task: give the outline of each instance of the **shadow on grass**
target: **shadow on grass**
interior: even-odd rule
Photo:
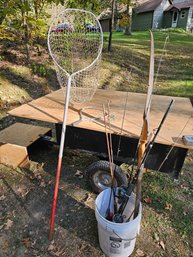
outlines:
[[[34,99],[35,99],[48,93],[49,93],[48,88],[40,82],[39,83],[35,81],[24,77],[15,73],[10,69],[8,67],[6,68],[1,68],[1,74],[10,82],[14,85],[16,85],[21,88],[27,91],[30,96]],[[48,71],[49,74],[50,75],[46,78],[50,88],[54,90],[59,89],[59,87],[56,78],[55,72],[50,68]]]
[[[17,74],[16,74],[8,68],[4,69],[1,69],[1,72],[5,77],[8,80],[13,84],[14,84],[23,89],[27,91],[29,95],[33,98],[36,98],[45,94],[47,92],[42,88],[41,84],[38,83],[34,81],[32,81]]]

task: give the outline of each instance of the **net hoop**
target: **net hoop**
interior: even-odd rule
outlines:
[[[67,80],[71,77],[71,91],[70,102],[76,102],[81,103],[90,100],[93,96],[95,92],[98,85],[99,73],[99,64],[100,64],[103,45],[103,34],[101,25],[99,21],[96,16],[92,13],[88,11],[80,9],[68,8],[59,13],[52,21],[48,33],[48,49],[53,60],[59,83],[63,89],[67,84]],[[97,29],[96,34],[90,31],[86,32],[85,28],[81,28],[77,33],[76,26],[74,31],[68,32],[66,34],[67,39],[65,39],[65,33],[60,33],[57,39],[57,35],[52,33],[55,26],[56,22],[63,18],[69,21],[71,14],[73,19],[76,21],[76,15],[78,16],[77,20],[80,19],[81,25],[85,20],[84,16],[95,22]],[[63,47],[57,42],[60,36],[67,45],[69,41],[72,49],[76,41],[76,33],[77,35],[77,41],[80,46],[80,50],[79,54],[82,55],[83,62],[81,64],[81,57],[78,63],[78,57],[71,57],[70,54],[73,56],[73,52],[70,52],[71,50],[65,48],[65,43]],[[65,67],[61,65],[62,57],[67,62],[67,58],[65,59],[66,54],[69,58],[69,67]],[[74,70],[70,71],[69,68],[73,63],[77,64]],[[87,47],[89,52],[85,54],[85,60],[82,51],[86,51]],[[55,43],[55,37],[56,39],[56,46]],[[84,50],[84,44],[86,45]],[[78,49],[76,55],[78,55]],[[88,55],[90,50],[90,56]],[[91,60],[89,63],[89,57]],[[57,51],[57,46],[59,50]],[[84,60],[86,64],[84,65]],[[74,24],[77,26],[77,23]]]

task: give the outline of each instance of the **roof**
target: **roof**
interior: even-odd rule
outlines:
[[[111,19],[112,13],[112,9],[110,8],[108,8],[104,10],[98,17],[98,19],[102,20],[105,19]],[[118,16],[122,14],[127,11],[127,6],[122,4],[121,4],[117,6],[117,14],[116,12],[115,16]]]
[[[162,0],[149,0],[147,1],[146,1],[139,5],[138,7],[134,8],[134,11],[137,13],[141,13],[153,11],[161,4]]]
[[[193,1],[185,1],[187,2],[178,3],[170,5],[165,11],[169,11],[174,8],[178,9],[180,11],[182,9],[186,9],[191,7],[192,5],[193,7]]]

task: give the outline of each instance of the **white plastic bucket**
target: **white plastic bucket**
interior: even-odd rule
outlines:
[[[140,203],[139,214],[135,219],[128,222],[122,223],[116,223],[109,221],[104,218],[109,202],[111,191],[111,189],[106,189],[99,194],[96,199],[95,204],[95,214],[98,224],[98,229],[99,243],[102,250],[107,256],[112,257],[127,257],[133,252],[135,245],[137,235],[139,234],[142,209],[142,207]],[[123,214],[127,213],[128,218],[133,211],[135,206],[135,194],[132,194],[130,198]],[[111,204],[113,206],[113,198]]]

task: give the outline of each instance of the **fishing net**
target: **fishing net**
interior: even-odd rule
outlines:
[[[99,68],[103,43],[103,39],[102,30],[99,22],[93,14],[87,11],[76,9],[66,9],[56,16],[52,22],[48,34],[48,46],[50,54],[54,62],[58,80],[61,87],[66,89],[66,95],[63,122],[60,143],[56,176],[56,181],[52,209],[52,213],[50,225],[50,239],[52,238],[54,229],[54,221],[58,191],[61,169],[65,139],[68,108],[69,102],[76,103],[82,103],[91,100],[98,86]]]
[[[66,9],[53,19],[48,35],[48,46],[50,54],[54,62],[58,80],[61,87],[64,88],[68,85],[69,77],[71,78],[70,93],[70,102],[75,103],[80,103],[91,100],[98,86],[99,74],[99,64],[100,64],[103,41],[102,29],[99,22],[95,16],[90,12],[77,9]]]

